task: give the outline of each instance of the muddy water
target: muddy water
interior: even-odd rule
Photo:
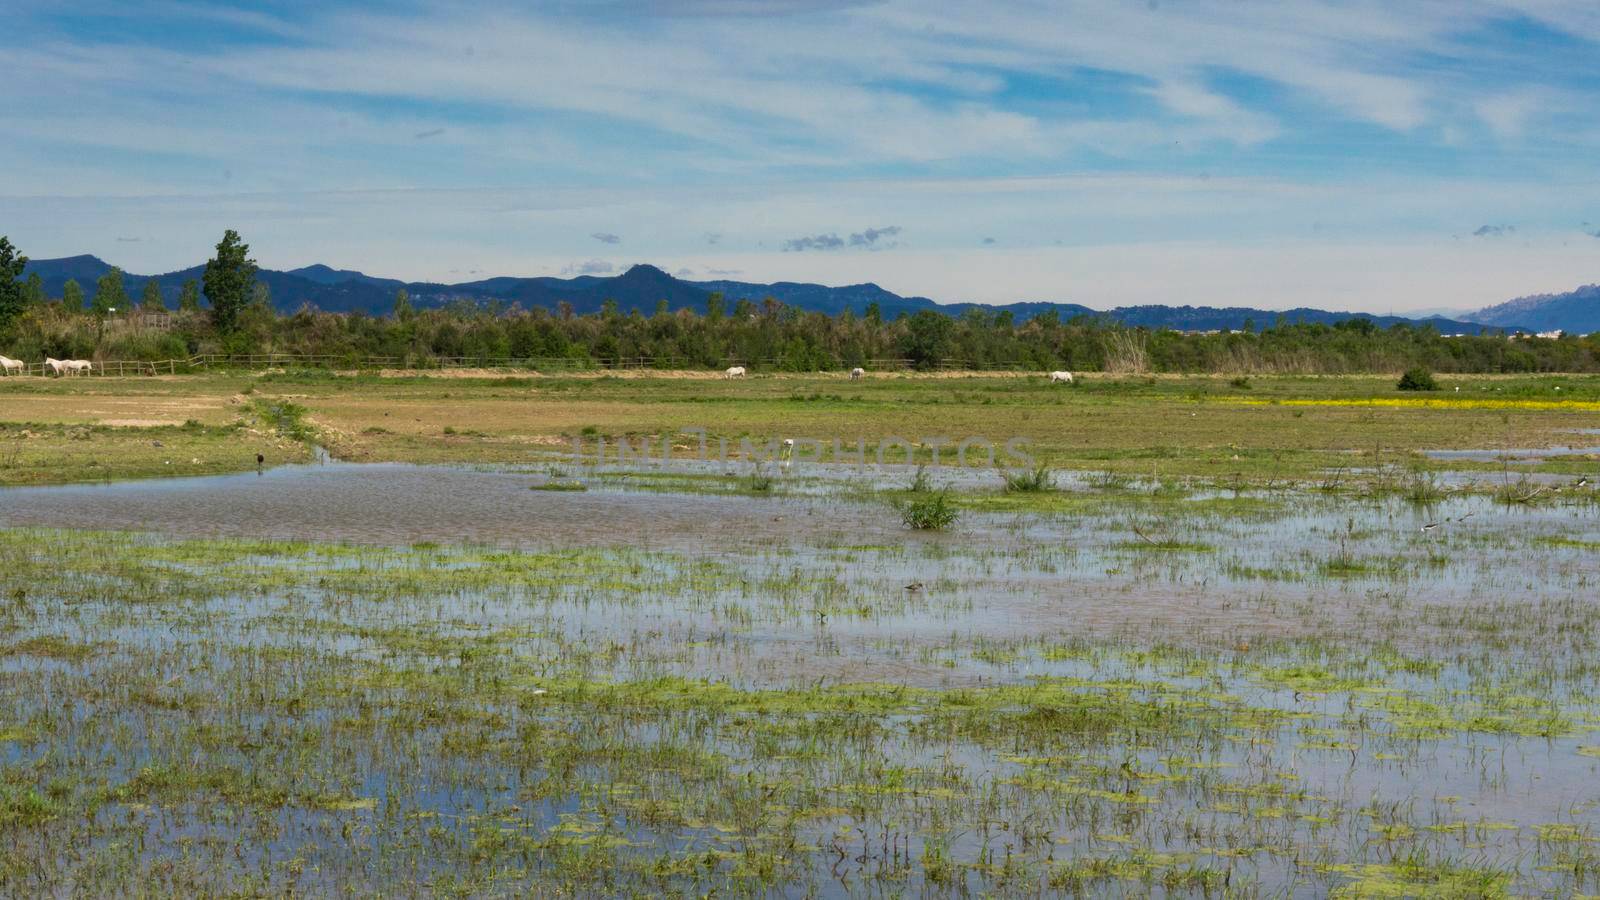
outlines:
[[[1600,507],[1590,502],[1507,508],[1487,498],[1458,496],[1428,507],[1294,493],[1264,495],[1238,508],[1207,494],[1151,511],[1131,504],[1090,514],[969,513],[947,534],[906,530],[890,505],[830,494],[830,481],[862,486],[903,485],[906,474],[812,467],[805,491],[767,497],[631,490],[624,479],[581,492],[534,491],[543,473],[384,464],[281,467],[256,474],[0,491],[0,525],[145,531],[172,536],[328,540],[382,544],[482,544],[531,549],[634,548],[707,558],[775,585],[807,579],[838,586],[831,602],[794,610],[781,599],[729,594],[726,603],[769,605],[753,627],[766,676],[949,680],[970,673],[967,665],[930,667],[912,658],[915,645],[956,635],[1006,640],[1052,635],[1193,641],[1220,646],[1339,630],[1419,647],[1448,639],[1448,621],[1514,598],[1536,611],[1548,603],[1550,623],[1528,616],[1519,625],[1549,627],[1600,579],[1600,565],[1588,542],[1600,541]],[[565,626],[616,637],[651,630],[716,629],[714,617],[664,597],[629,610],[563,610]],[[824,620],[833,653],[815,654],[813,626]],[[1398,627],[1399,618],[1420,610],[1448,611]],[[728,660],[701,660],[725,672]]]
[[[883,532],[887,527],[884,515],[829,504],[824,518],[821,503],[767,503],[740,498],[617,491],[563,492],[529,490],[541,477],[512,472],[389,464],[341,464],[325,466],[289,466],[239,475],[16,489],[0,491],[0,525],[136,530],[186,537],[220,536],[404,544],[421,542],[493,544],[507,546],[626,546],[665,549],[698,549],[814,538],[818,532]]]
[[[865,680],[948,688],[1049,676],[1104,681],[1126,678],[1229,693],[1245,708],[1292,710],[1318,733],[1283,729],[1278,742],[1217,751],[1207,764],[1245,771],[1293,773],[1339,822],[1358,824],[1352,847],[1367,841],[1362,806],[1390,796],[1416,806],[1415,822],[1487,820],[1512,826],[1471,851],[1505,866],[1523,866],[1531,828],[1560,820],[1599,829],[1590,733],[1543,739],[1460,731],[1417,747],[1376,742],[1388,727],[1373,709],[1390,691],[1415,688],[1431,701],[1446,702],[1431,686],[1485,693],[1526,662],[1532,672],[1592,656],[1595,585],[1600,583],[1600,512],[1589,501],[1508,507],[1482,497],[1454,497],[1429,507],[1295,493],[1261,495],[1235,507],[1213,495],[1156,507],[1132,503],[1083,514],[970,513],[947,535],[906,531],[893,509],[810,485],[802,496],[742,497],[601,486],[582,493],[531,491],[540,474],[388,465],[282,467],[262,474],[0,492],[0,525],[133,530],[182,537],[298,538],[398,545],[476,543],[529,548],[625,548],[655,551],[621,588],[591,578],[587,595],[528,602],[517,596],[334,597],[341,623],[475,634],[500,627],[529,633],[504,649],[529,664],[554,654],[552,640],[577,648],[626,647],[628,653],[591,663],[595,678],[677,675],[726,679],[747,688]],[[279,602],[252,595],[217,600],[210,614],[152,627],[140,619],[49,623],[48,630],[152,652],[172,643],[309,646],[318,632],[282,631]],[[1318,640],[1359,653],[1379,643],[1447,663],[1441,676],[1393,677],[1372,692],[1344,690],[1322,697],[1254,673],[1306,662],[1262,647],[1273,638]],[[1194,675],[1159,670],[1136,658],[1049,656],[1043,646],[1108,638],[1136,652],[1171,644],[1198,644],[1216,666]],[[1160,809],[1174,822],[1236,815],[1205,807],[1216,799],[1175,787]],[[660,572],[708,559],[732,573],[690,593]],[[1260,860],[1257,875],[1268,889],[1303,895],[1285,862]],[[1515,688],[1566,699],[1594,696],[1594,676],[1580,674],[1560,685]],[[1288,841],[1308,847],[1345,840],[1275,817]],[[966,748],[964,765],[995,777],[1016,775],[1014,764]],[[327,649],[380,658],[381,643],[340,633]],[[1201,845],[1151,825],[1139,838],[1157,848],[1192,850]],[[427,794],[421,804],[446,816],[461,812],[462,798]],[[1520,887],[1572,886],[1528,864]],[[1161,751],[1134,747],[1140,770],[1160,766]],[[307,619],[334,615],[315,594],[305,600]],[[1095,852],[1090,840],[1076,834],[1059,852]],[[1380,859],[1340,845],[1335,859]],[[17,660],[34,671],[68,664]],[[361,793],[384,793],[376,776]]]

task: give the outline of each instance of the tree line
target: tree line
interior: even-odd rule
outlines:
[[[48,297],[36,273],[23,280],[27,260],[0,236],[0,343],[9,355],[29,359],[47,356],[137,360],[174,359],[201,353],[289,353],[360,361],[386,356],[421,367],[446,359],[495,364],[515,360],[559,360],[577,368],[644,359],[662,368],[717,368],[740,363],[762,371],[837,371],[859,366],[908,365],[917,369],[954,368],[1136,372],[1236,372],[1332,374],[1399,371],[1419,366],[1442,372],[1600,372],[1600,337],[1554,339],[1440,335],[1432,326],[1399,324],[1384,329],[1364,318],[1332,324],[1284,323],[1236,332],[1199,334],[1126,327],[1103,318],[1079,317],[1064,322],[1051,312],[1019,323],[1009,313],[970,309],[955,317],[929,310],[887,319],[875,307],[832,316],[785,305],[771,298],[732,300],[713,293],[702,310],[669,310],[664,299],[653,315],[620,311],[612,301],[595,314],[579,315],[565,302],[553,310],[464,300],[438,309],[416,309],[402,288],[389,315],[327,313],[308,308],[278,315],[239,234],[228,230],[200,278],[183,285],[177,310],[168,310],[152,278],[135,304],[116,269],[99,278],[86,304],[83,288],[69,280],[61,297]],[[136,312],[165,312],[158,327]]]

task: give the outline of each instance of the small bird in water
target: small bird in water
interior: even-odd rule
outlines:
[[[1435,522],[1433,523],[1429,523],[1422,525],[1420,530],[1424,532],[1430,531],[1439,527],[1439,523]]]
[[[1589,479],[1587,477],[1583,477],[1576,482],[1575,487],[1584,487],[1589,483]]]
[[[264,454],[258,452],[256,455],[256,460],[258,467],[264,464],[265,459]]]
[[[904,590],[911,591],[918,591],[922,589],[924,585],[919,581],[915,581],[905,586]]]

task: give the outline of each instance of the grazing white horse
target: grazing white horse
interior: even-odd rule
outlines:
[[[65,374],[67,361],[47,357],[45,361],[46,367],[57,376]]]
[[[3,367],[5,374],[9,375],[13,373],[22,374],[25,370],[26,366],[24,362],[20,360],[14,359],[0,355],[0,367]]]
[[[862,367],[855,367],[850,371],[849,376],[851,380],[858,380],[864,377],[865,371]]]
[[[725,369],[725,378],[737,378],[746,376],[747,372],[744,366],[733,366]]]
[[[85,360],[67,360],[63,362],[67,372],[74,375],[88,374],[92,374],[93,368],[93,362]]]
[[[1064,383],[1071,384],[1074,382],[1073,375],[1067,371],[1054,371],[1050,373],[1050,381],[1053,383]]]

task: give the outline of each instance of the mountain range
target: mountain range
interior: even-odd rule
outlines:
[[[759,302],[768,297],[794,307],[836,315],[847,309],[860,316],[874,303],[885,319],[930,309],[958,316],[971,309],[1011,313],[1018,322],[1054,311],[1064,321],[1079,316],[1105,317],[1128,325],[1185,330],[1220,330],[1267,326],[1279,321],[1329,324],[1353,318],[1367,318],[1383,328],[1398,323],[1430,325],[1446,335],[1498,329],[1587,333],[1600,330],[1600,285],[1590,285],[1565,294],[1528,296],[1456,316],[1384,316],[1307,308],[1268,310],[1255,308],[1158,305],[1127,306],[1103,311],[1072,303],[1034,301],[1005,304],[938,303],[926,297],[898,295],[872,283],[836,287],[798,282],[757,283],[725,280],[693,281],[677,278],[654,266],[641,263],[616,276],[540,277],[499,277],[453,284],[401,281],[319,264],[284,271],[261,269],[257,277],[269,290],[275,308],[288,313],[307,305],[325,311],[384,315],[392,309],[396,292],[404,287],[416,308],[437,307],[460,301],[554,308],[565,301],[579,314],[599,311],[609,298],[624,312],[653,313],[663,299],[671,310],[687,308],[703,312],[712,292],[722,292],[730,311],[739,298]],[[29,262],[25,274],[39,273],[50,296],[60,296],[67,279],[76,279],[87,294],[112,265],[90,254]],[[174,305],[183,282],[202,277],[203,266],[152,276],[124,274],[124,284],[130,297],[139,298],[147,280],[155,279],[168,305]]]

